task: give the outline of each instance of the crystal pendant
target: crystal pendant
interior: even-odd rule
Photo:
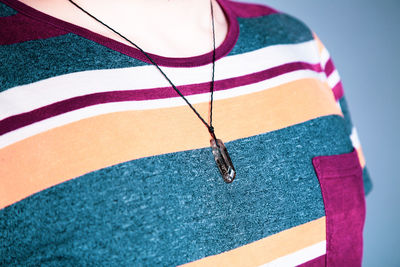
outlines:
[[[217,139],[217,143],[216,144],[215,139],[211,139],[210,141],[213,155],[214,155],[215,160],[219,170],[225,182],[230,183],[234,180],[236,173],[234,167],[230,158],[227,150],[222,141],[223,140]]]

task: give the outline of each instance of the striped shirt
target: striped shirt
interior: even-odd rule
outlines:
[[[224,141],[237,172],[232,184],[224,183],[212,156],[207,129],[156,68],[136,49],[78,26],[47,15],[14,0],[0,0],[0,191],[0,265],[106,265],[271,266],[356,266],[361,264],[363,227],[365,218],[365,194],[370,191],[371,185],[356,130],[351,121],[340,78],[327,50],[312,30],[292,16],[263,5],[218,0],[229,23],[228,35],[216,51],[213,123],[217,137]],[[209,111],[212,52],[195,57],[171,58],[149,54],[205,119]]]

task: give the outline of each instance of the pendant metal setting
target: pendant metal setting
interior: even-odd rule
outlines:
[[[216,143],[215,139],[211,139],[210,141],[213,155],[216,162],[218,168],[222,176],[222,177],[226,183],[231,183],[234,179],[236,175],[236,172],[224,143],[219,139],[218,138]]]

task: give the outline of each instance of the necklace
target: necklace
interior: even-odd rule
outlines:
[[[172,82],[161,69],[147,53],[134,43],[124,36],[94,16],[71,0],[67,0],[72,4],[92,18],[115,33],[134,46],[144,54],[153,65],[157,68],[170,84],[173,88],[184,100],[197,116],[203,123],[207,128],[212,138],[210,141],[211,146],[213,155],[217,166],[221,175],[225,182],[230,183],[233,181],[236,175],[236,172],[224,143],[216,137],[212,123],[212,113],[213,99],[214,83],[215,61],[215,39],[214,18],[212,0],[210,0],[211,14],[212,19],[213,41],[213,65],[212,78],[210,88],[211,95],[210,106],[210,123],[208,124],[180,91],[176,87]]]

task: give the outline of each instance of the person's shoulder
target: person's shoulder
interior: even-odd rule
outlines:
[[[251,18],[270,15],[272,14],[276,14],[283,13],[276,9],[267,5],[263,4],[244,2],[233,1],[227,0],[229,1],[225,1],[227,6],[229,6],[229,9],[238,17],[247,18]]]
[[[257,48],[279,44],[295,44],[315,40],[315,35],[311,28],[300,19],[290,14],[267,5],[247,2],[227,1],[223,0],[227,5],[228,9],[235,15],[238,20],[240,27],[240,33],[241,37],[249,41],[245,43],[247,47],[251,43],[258,43]]]
[[[270,23],[274,24],[275,28],[277,26],[282,29],[291,30],[291,29],[297,32],[307,32],[307,35],[312,34],[312,29],[305,24],[301,19],[294,16],[281,10],[279,10],[271,6],[264,4],[248,2],[244,2],[227,0],[222,0],[226,5],[230,12],[232,12],[239,20],[249,22],[253,21],[257,25],[268,23],[271,27]]]

